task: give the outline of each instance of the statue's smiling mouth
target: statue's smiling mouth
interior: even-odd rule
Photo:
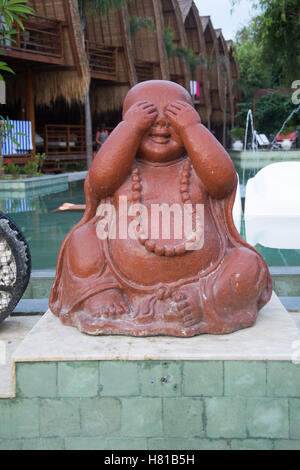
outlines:
[[[169,132],[163,131],[159,131],[155,130],[157,131],[152,131],[150,134],[150,138],[156,143],[165,144],[169,142],[171,135]]]

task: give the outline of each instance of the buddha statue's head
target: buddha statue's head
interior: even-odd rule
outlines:
[[[168,162],[180,158],[184,153],[184,148],[182,140],[179,134],[174,129],[166,116],[165,111],[168,105],[179,100],[184,101],[193,106],[192,99],[186,89],[179,85],[173,82],[161,80],[153,80],[144,82],[138,84],[131,89],[127,95],[124,103],[123,116],[125,116],[126,112],[136,103],[140,101],[148,101],[154,104],[158,113],[150,128],[146,131],[141,140],[141,143],[137,154],[137,158],[153,162]]]

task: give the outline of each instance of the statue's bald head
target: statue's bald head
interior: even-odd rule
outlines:
[[[170,103],[179,100],[184,101],[192,105],[193,105],[192,99],[190,95],[187,90],[180,85],[176,83],[170,81],[162,80],[152,80],[148,81],[142,82],[133,87],[128,93],[125,99],[123,109],[123,116],[130,107],[137,102],[142,100],[153,102],[161,101]]]

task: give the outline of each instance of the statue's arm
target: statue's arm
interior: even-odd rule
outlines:
[[[145,101],[134,104],[126,113],[123,120],[109,136],[98,152],[89,171],[89,181],[90,191],[97,196],[98,201],[99,200],[113,195],[118,188],[123,184],[129,173],[141,141],[144,134],[151,125],[157,114],[155,107],[150,103]]]
[[[224,148],[213,135],[209,132],[207,128],[200,123],[198,123],[186,128],[181,132],[185,147],[190,157],[196,172],[211,195],[216,198],[221,198],[230,194],[234,188],[236,180],[236,172],[232,161]]]
[[[102,145],[93,162],[89,174],[90,190],[96,194],[99,200],[113,195],[116,190],[122,185],[130,171],[131,166],[136,154],[140,142],[140,138],[137,131],[131,128],[127,121],[122,121],[113,131],[103,145]]]
[[[179,101],[168,106],[166,114],[174,127],[181,136],[185,147],[197,174],[211,195],[216,198],[222,198],[228,195],[233,191],[236,180],[236,172],[233,164],[227,152],[212,134],[201,124],[199,115],[192,106],[184,102]]]

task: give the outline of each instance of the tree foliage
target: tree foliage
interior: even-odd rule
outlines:
[[[131,36],[133,37],[137,34],[139,30],[144,29],[149,29],[152,34],[155,34],[156,28],[155,29],[155,24],[153,18],[149,17],[140,17],[134,16],[130,18],[130,28]]]
[[[167,55],[169,58],[173,56],[174,52],[173,37],[173,33],[170,27],[169,26],[164,28],[164,40],[167,53]]]
[[[123,5],[129,2],[131,0],[78,0],[78,3],[79,11],[82,12],[85,10],[89,13],[93,13],[98,12],[96,13],[102,14],[106,13],[109,11],[113,11],[117,10]]]
[[[243,27],[236,35],[235,48],[239,64],[240,74],[239,87],[245,100],[251,99],[253,92],[257,89],[266,88],[270,88],[277,85],[276,84],[273,79],[272,70],[265,62],[263,56],[263,47],[261,43],[255,39],[255,21],[251,21],[248,27]]]
[[[251,44],[258,54],[254,57],[258,59],[259,64],[263,63],[268,70],[269,76],[277,85],[290,86],[293,80],[299,78],[300,74],[300,0],[251,0],[253,7],[257,10],[257,15],[252,21],[250,32],[252,36],[249,45]],[[238,4],[241,0],[232,0],[233,7]]]
[[[18,25],[23,31],[24,27],[23,24],[23,20],[27,18],[30,14],[34,13],[33,9],[28,6],[27,0],[0,0],[0,16],[1,20],[0,27],[0,45],[15,42],[13,36],[17,34],[17,30],[15,29],[15,25]],[[4,62],[0,60],[0,71],[4,71],[14,73],[12,69]],[[3,81],[4,80],[2,75],[0,72],[0,80]],[[4,51],[0,51],[1,55]]]
[[[291,96],[282,94],[278,92],[273,92],[264,96],[256,101],[255,114],[255,127],[259,133],[263,133],[272,138],[280,129],[284,121],[295,108],[291,100]],[[253,104],[251,100],[250,102],[245,102],[240,105],[240,111],[236,117],[238,122],[245,123],[248,110],[252,107]],[[287,124],[289,127],[298,128],[300,125],[300,112],[297,112]]]
[[[186,63],[193,76],[198,66],[204,65],[205,61],[201,57],[196,55],[194,51],[191,49],[182,48],[178,48],[174,50],[173,55],[182,58]]]

